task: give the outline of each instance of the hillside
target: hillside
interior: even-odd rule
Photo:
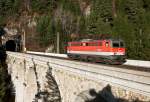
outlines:
[[[26,37],[26,44],[27,50],[44,51],[49,48],[49,52],[56,52],[56,38],[57,34],[60,34],[60,48],[61,53],[65,53],[65,46],[68,41],[76,39],[87,38],[92,35],[92,36],[96,36],[98,34],[108,34],[113,37],[122,39],[125,41],[127,49],[127,57],[133,59],[150,60],[150,4],[150,0],[0,0],[0,25],[8,28],[9,29],[16,29],[18,34],[23,34],[25,31]]]

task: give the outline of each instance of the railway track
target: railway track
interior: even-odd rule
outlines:
[[[56,56],[50,55],[41,54],[35,53],[31,53],[29,52],[26,54],[35,55],[47,57],[50,57],[58,59],[70,60],[71,61],[77,62],[81,62],[85,64],[86,66],[86,64],[99,65],[111,67],[119,68],[131,70],[134,70],[146,72],[150,72],[150,68],[146,67],[135,66],[127,65],[112,65],[100,63],[93,62],[89,62],[81,60],[75,60],[65,57]]]

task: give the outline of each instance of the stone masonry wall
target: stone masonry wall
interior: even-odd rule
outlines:
[[[46,62],[42,62],[42,64],[38,62],[33,60],[33,59],[29,60],[18,58],[14,58],[16,57],[9,56],[7,61],[8,63],[8,67],[10,75],[11,74],[13,82],[15,87],[16,93],[16,102],[47,102],[43,100],[56,100],[53,102],[92,102],[93,99],[94,100],[99,100],[99,99],[103,100],[110,102],[117,102],[115,101],[122,102],[150,102],[150,97],[142,95],[142,94],[135,92],[130,91],[132,90],[121,88],[123,87],[115,86],[114,84],[107,82],[104,80],[98,80],[91,77],[87,74],[82,75],[78,73],[71,72],[67,70],[64,70],[57,68],[54,67],[50,64]]]

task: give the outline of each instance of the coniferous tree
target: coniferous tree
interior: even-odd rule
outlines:
[[[147,11],[147,4],[141,0],[119,0],[117,3],[117,8],[118,6],[117,12],[119,16],[114,20],[114,22],[113,33],[117,33],[117,36],[121,36],[125,41],[126,42],[127,52],[128,58],[139,59],[149,59],[143,56],[148,56],[147,52],[149,52],[148,47],[148,46],[144,44],[145,42],[148,43],[149,36],[148,29],[147,30],[148,25],[150,25],[148,22],[150,21],[148,19],[149,11]]]
[[[106,34],[111,33],[111,26],[110,26],[112,19],[112,8],[111,1],[107,0],[103,1],[104,0],[94,0],[93,3],[93,4],[90,16],[89,16],[87,21],[88,23],[87,31],[88,33],[99,34]]]
[[[34,12],[47,13],[49,11],[53,12],[51,11],[57,7],[57,2],[56,1],[58,0],[31,0],[31,7],[33,11]]]
[[[3,0],[0,0],[0,11],[3,7]]]
[[[7,9],[11,9],[13,7],[13,3],[12,0],[6,0],[5,3],[5,8]]]

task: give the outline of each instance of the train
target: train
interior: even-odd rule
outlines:
[[[67,56],[72,59],[83,60],[83,61],[96,62],[108,64],[122,64],[126,62],[126,50],[124,41],[120,39],[95,39],[97,40],[91,39],[83,39],[81,40],[68,42],[67,47]]]

